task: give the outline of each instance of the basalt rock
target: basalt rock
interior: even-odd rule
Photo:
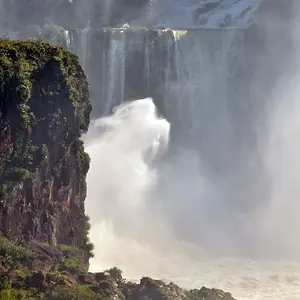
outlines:
[[[47,242],[53,245],[63,244],[76,246],[86,253],[86,265],[89,257],[89,243],[87,239],[87,218],[84,212],[84,202],[86,195],[86,183],[85,179],[89,166],[89,156],[84,152],[83,143],[79,138],[88,128],[91,108],[87,80],[76,56],[60,48],[39,42],[24,42],[5,40],[0,40],[0,135],[1,139],[0,154],[0,230],[3,235],[10,238],[24,236],[29,240],[34,239],[40,242]]]

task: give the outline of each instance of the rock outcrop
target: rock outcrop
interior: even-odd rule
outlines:
[[[231,294],[217,289],[210,289],[205,287],[188,291],[181,288],[173,283],[166,284],[162,281],[152,279],[148,277],[142,278],[139,283],[130,282],[123,279],[121,271],[117,267],[104,272],[94,273],[88,273],[84,266],[81,253],[76,248],[64,245],[56,247],[31,241],[26,246],[15,241],[7,240],[0,236],[0,259],[6,249],[6,255],[2,259],[0,265],[0,300],[40,299],[47,300],[165,300],[235,300]]]
[[[87,218],[84,213],[84,202],[86,195],[86,183],[85,179],[89,166],[89,156],[84,152],[83,143],[80,139],[81,134],[88,129],[91,108],[87,80],[76,56],[64,50],[45,43],[17,42],[6,40],[0,40],[0,135],[1,139],[0,154],[0,230],[5,237],[33,236],[36,240],[50,243],[54,245],[61,244],[72,245],[87,251],[86,258],[87,263],[89,256],[89,243],[86,236]]]

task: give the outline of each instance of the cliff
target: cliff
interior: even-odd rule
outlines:
[[[51,46],[45,43],[13,42],[8,40],[1,40],[0,45],[0,135],[1,139],[0,152],[0,232],[7,237],[33,236],[36,240],[54,245],[63,244],[76,246],[84,250],[87,264],[89,256],[89,243],[86,237],[87,218],[84,213],[84,202],[86,194],[86,188],[85,177],[89,167],[89,157],[84,151],[80,135],[88,129],[91,108],[87,80],[76,56],[59,48]]]
[[[92,245],[88,239],[89,222],[84,210],[84,202],[86,195],[86,175],[89,168],[89,157],[85,152],[80,137],[88,128],[91,109],[87,80],[76,56],[65,50],[42,42],[0,40],[0,240],[0,300],[46,299],[53,300],[91,300],[96,299],[143,300],[148,299],[155,300],[190,299],[233,300],[230,294],[219,290],[203,288],[199,290],[186,291],[172,283],[168,284],[145,277],[138,284],[125,281],[117,268],[96,274],[88,273],[88,261],[92,255]]]

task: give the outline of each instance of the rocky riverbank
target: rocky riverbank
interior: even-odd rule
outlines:
[[[142,278],[139,283],[130,282],[123,279],[121,271],[117,268],[113,268],[104,272],[94,273],[89,273],[85,267],[84,257],[79,249],[75,247],[64,245],[60,245],[55,247],[45,243],[40,243],[33,239],[28,241],[17,239],[7,239],[0,236],[0,255],[1,259],[0,272],[0,299],[21,299],[84,300],[94,299],[113,300],[179,300],[183,299],[190,300],[234,300],[231,294],[215,289],[209,289],[205,287],[188,291],[183,289],[172,283],[167,284],[162,281],[152,279],[148,277]]]

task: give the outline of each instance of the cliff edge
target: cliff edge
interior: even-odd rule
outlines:
[[[88,239],[89,222],[84,209],[84,201],[86,197],[86,175],[89,168],[89,157],[84,151],[83,143],[80,139],[82,133],[87,132],[91,107],[87,80],[76,56],[61,48],[41,42],[13,41],[0,39],[0,224],[0,300],[46,299],[53,300],[93,300],[97,299],[132,300],[198,300],[234,300],[231,295],[220,290],[203,288],[199,290],[186,291],[172,283],[168,284],[145,277],[138,284],[125,281],[117,268],[94,274],[88,272],[88,262],[92,254],[92,245]]]
[[[86,184],[85,179],[89,166],[89,158],[83,148],[83,143],[80,139],[81,134],[88,129],[91,107],[86,77],[80,65],[76,56],[60,48],[41,42],[34,43],[5,40],[0,40],[0,140],[0,232],[7,237],[34,237],[37,241],[50,243],[54,246],[60,244],[72,245],[88,251],[89,243],[86,237],[87,218],[84,213],[84,202],[86,195]],[[86,263],[89,257],[87,252],[86,257]]]

